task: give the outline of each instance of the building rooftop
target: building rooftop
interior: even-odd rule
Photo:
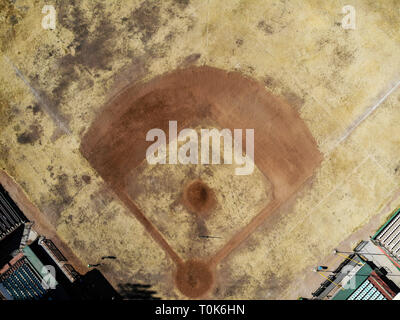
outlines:
[[[341,288],[331,300],[392,300],[400,290],[397,287],[371,263],[365,262],[363,266],[352,276],[341,283]]]

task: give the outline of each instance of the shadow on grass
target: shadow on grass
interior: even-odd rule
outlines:
[[[125,283],[127,284],[119,284],[118,286],[118,290],[123,299],[130,300],[161,300],[161,298],[154,296],[157,292],[153,290],[149,290],[151,289],[151,285],[141,284],[129,283]]]

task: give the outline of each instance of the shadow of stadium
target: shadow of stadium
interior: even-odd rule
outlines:
[[[123,299],[128,300],[161,300],[161,298],[154,296],[157,292],[153,290],[150,290],[151,286],[152,285],[142,284],[131,283],[128,283],[124,284],[119,284],[118,286],[118,290]]]

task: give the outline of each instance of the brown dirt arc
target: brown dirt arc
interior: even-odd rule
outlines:
[[[234,250],[283,203],[296,193],[311,176],[322,161],[322,156],[312,135],[298,113],[284,101],[268,93],[262,84],[241,74],[204,66],[187,68],[159,76],[146,83],[131,86],[112,99],[92,125],[83,138],[80,149],[83,155],[117,195],[130,211],[141,222],[152,237],[165,251],[178,267],[176,284],[180,291],[189,297],[200,296],[207,292],[212,285],[213,275],[210,270]],[[159,230],[155,226],[133,201],[133,195],[128,192],[129,173],[146,159],[146,150],[152,142],[146,141],[146,133],[156,127],[167,133],[171,119],[178,122],[178,131],[209,118],[221,128],[226,128],[232,131],[236,128],[254,128],[254,161],[257,167],[273,185],[273,200],[256,216],[230,239],[216,252],[208,258],[208,267],[205,263],[193,261],[184,262],[167,240],[166,234]],[[213,205],[211,192],[199,184],[186,189],[187,206],[191,206],[199,217],[210,210]],[[243,146],[247,143],[243,135]]]

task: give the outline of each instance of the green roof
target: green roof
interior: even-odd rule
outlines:
[[[44,266],[43,264],[35,254],[30,248],[31,247],[27,246],[22,249],[24,255],[29,261],[33,267],[38,273],[38,274],[42,275],[42,271]],[[55,284],[57,284],[58,283],[54,278]],[[48,275],[53,278],[51,274]]]
[[[22,250],[26,258],[27,258],[38,273],[41,274],[41,271],[44,265],[43,264],[28,246],[27,246],[22,249]]]
[[[352,280],[355,276],[355,284],[354,288],[350,288],[346,289],[342,288],[332,299],[333,300],[347,300],[351,295],[354,291],[355,291],[362,285],[372,272],[373,270],[368,264],[364,264],[357,272],[353,277]]]

